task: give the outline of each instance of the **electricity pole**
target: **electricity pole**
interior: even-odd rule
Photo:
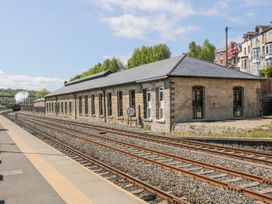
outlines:
[[[228,29],[229,29],[227,25],[225,29],[226,35],[226,67],[228,67]]]

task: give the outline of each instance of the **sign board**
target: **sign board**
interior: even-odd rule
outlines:
[[[134,108],[130,107],[127,109],[127,112],[128,116],[132,117],[133,116],[134,116],[136,112]]]

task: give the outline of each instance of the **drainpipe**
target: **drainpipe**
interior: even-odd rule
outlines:
[[[77,119],[77,107],[76,102],[77,96],[78,95],[74,94],[75,100],[74,111],[75,109],[74,113],[75,111],[75,119]]]
[[[103,97],[104,105],[103,103],[104,107],[104,113],[103,111],[104,115],[104,122],[107,122],[106,113],[106,98],[105,89],[103,89]]]

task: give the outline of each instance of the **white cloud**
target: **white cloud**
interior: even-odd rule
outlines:
[[[255,17],[257,15],[253,12],[247,12],[246,16],[247,15],[249,17]]]
[[[172,41],[182,37],[181,35],[189,34],[185,32],[194,32],[199,30],[196,26],[190,25],[180,26],[183,18],[190,16],[196,15],[196,11],[189,0],[126,0],[128,1],[120,0],[89,0],[100,7],[109,11],[114,10],[119,12],[122,14],[111,16],[111,12],[107,12],[107,16],[102,18],[102,22],[108,25],[112,29],[114,36],[124,37],[134,39],[139,39],[151,42],[168,41]]]
[[[195,32],[199,30],[199,28],[195,26],[177,26],[177,23],[175,19],[167,19],[166,15],[162,15],[154,17],[148,16],[142,16],[140,17],[129,14],[125,14],[117,17],[105,17],[102,21],[106,23],[110,26],[114,33],[114,35],[124,37],[131,38],[144,39],[148,39],[147,36],[154,35],[162,41],[165,40],[172,41],[170,40],[175,40],[183,35],[191,32]]]
[[[115,7],[123,9],[126,12],[134,12],[135,10],[143,12],[163,12],[173,14],[179,16],[185,17],[187,16],[194,15],[196,12],[192,5],[190,1],[186,0],[125,0],[91,0],[92,2],[101,7],[108,10],[113,10]]]
[[[102,21],[108,24],[111,28],[116,36],[120,36],[130,38],[144,38],[144,35],[149,25],[149,21],[148,19],[144,17],[140,17],[134,16],[130,14],[124,14],[124,15],[116,17],[111,17],[103,18]]]
[[[46,88],[52,91],[53,90],[63,85],[64,81],[65,80],[60,78],[40,77],[35,77],[23,75],[10,75],[0,70],[0,79],[1,77],[0,84],[0,88],[17,88],[35,90],[39,90],[43,88]]]
[[[112,30],[115,36],[144,40],[150,42],[162,42],[173,41],[186,38],[191,32],[195,32],[201,29],[193,24],[187,25],[185,24],[185,20],[193,16],[198,18],[205,17],[217,17],[225,19],[229,22],[239,25],[243,25],[247,23],[246,19],[250,16],[254,16],[253,12],[247,12],[248,6],[263,4],[269,0],[220,0],[202,5],[198,4],[194,1],[190,0],[88,0],[103,9],[107,10],[102,19],[102,22],[109,26]],[[233,15],[233,5],[244,11],[242,15]]]

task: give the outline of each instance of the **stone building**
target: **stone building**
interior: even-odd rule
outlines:
[[[226,68],[218,65],[193,58],[186,55],[180,56],[144,65],[131,69],[115,73],[105,72],[94,75],[87,78],[65,83],[65,86],[46,96],[46,115],[88,121],[102,121],[120,124],[145,127],[157,131],[169,132],[174,124],[182,122],[223,120],[228,119],[254,117],[260,114],[259,92],[261,78],[256,76]],[[135,110],[135,114],[129,117],[126,110],[130,107]]]
[[[244,41],[240,44],[240,50],[238,55],[239,63],[238,61],[238,66],[240,69],[240,71],[246,72],[251,74],[258,75],[258,71],[267,67],[268,66],[272,66],[272,23],[269,25],[257,25],[254,32],[248,32],[243,35],[243,37]]]
[[[35,112],[39,112],[44,113],[45,111],[45,99],[43,98],[38,98],[40,99],[36,99],[33,103],[33,111]]]

